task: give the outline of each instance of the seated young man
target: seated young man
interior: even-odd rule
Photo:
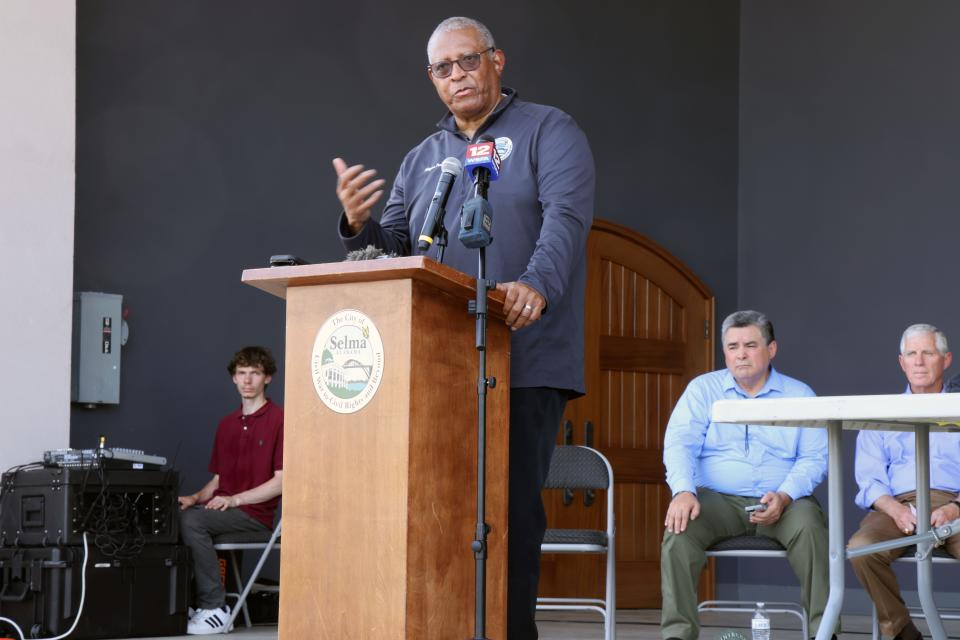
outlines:
[[[225,603],[225,590],[221,581],[217,556],[213,544],[213,537],[228,532],[268,531],[272,529],[282,487],[283,409],[265,397],[266,388],[277,369],[271,353],[262,347],[247,346],[235,354],[227,368],[241,398],[241,406],[221,420],[217,429],[208,470],[214,475],[203,488],[194,494],[179,497],[181,534],[184,542],[192,551],[197,590],[198,607],[189,620],[187,633],[198,635],[228,632],[229,609]]]

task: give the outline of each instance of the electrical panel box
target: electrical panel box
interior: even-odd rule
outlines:
[[[76,292],[74,297],[71,401],[78,403],[94,405],[101,404],[119,404],[121,359],[122,295],[94,292]]]

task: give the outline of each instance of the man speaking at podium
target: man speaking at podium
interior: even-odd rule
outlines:
[[[516,91],[500,85],[506,57],[484,25],[470,18],[454,17],[439,23],[429,40],[427,73],[448,112],[438,123],[439,130],[408,152],[395,179],[379,222],[371,219],[371,209],[382,196],[384,181],[361,165],[348,166],[340,157],[332,161],[338,177],[336,191],[343,208],[339,223],[340,239],[349,251],[372,245],[399,255],[411,255],[447,158],[463,160],[468,146],[484,135],[494,139],[502,163],[499,177],[488,190],[494,216],[492,230],[495,241],[487,248],[487,274],[507,296],[503,312],[512,331],[511,358],[508,602],[508,636],[510,640],[537,639],[535,611],[541,544],[547,524],[540,495],[567,399],[583,394],[583,317],[585,274],[585,243],[592,222],[594,194],[594,164],[586,137],[571,117],[558,109],[520,100]],[[449,193],[447,224],[453,237],[459,232],[459,206],[473,193],[470,178],[461,172]],[[448,265],[475,276],[478,252],[452,240],[444,258]]]

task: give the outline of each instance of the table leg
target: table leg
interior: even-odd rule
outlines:
[[[930,530],[930,514],[929,431],[929,424],[917,424],[915,428],[915,440],[917,487],[917,535],[925,533]],[[918,591],[923,611],[934,640],[945,640],[946,634],[934,601],[932,585],[932,543],[924,542],[917,545],[918,560],[917,565],[917,575]]]
[[[828,519],[830,592],[821,623],[816,636],[816,640],[830,640],[837,623],[842,607],[845,584],[845,558],[843,480],[842,447],[842,421],[827,421],[828,437]]]

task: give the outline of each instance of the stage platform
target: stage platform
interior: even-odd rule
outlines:
[[[543,612],[537,617],[541,640],[603,640],[602,623],[598,621],[599,617],[576,613],[554,612]],[[617,615],[617,640],[659,640],[659,610],[618,610]],[[706,614],[702,620],[704,624],[701,634],[701,640],[719,640],[723,635],[726,640],[740,640],[727,632],[737,632],[746,640],[750,639],[749,622],[746,616],[727,614]],[[868,616],[843,616],[844,632],[839,636],[839,640],[870,640],[870,621]],[[277,640],[277,630],[276,626],[256,626],[250,629],[238,628],[228,636],[244,640]],[[802,640],[798,625],[788,626],[791,622],[781,626],[775,621],[773,637],[777,640]],[[943,621],[950,638],[960,638],[960,621]],[[141,640],[184,640],[196,637],[183,635],[163,638],[150,638]],[[918,627],[926,634],[925,623],[917,621]]]

